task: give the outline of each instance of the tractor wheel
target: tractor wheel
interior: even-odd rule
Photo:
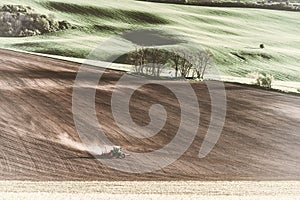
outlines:
[[[122,155],[119,155],[120,160],[121,159],[125,158],[125,154],[120,154]]]

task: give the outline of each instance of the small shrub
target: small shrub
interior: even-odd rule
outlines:
[[[263,49],[265,48],[264,44],[260,44],[259,46],[262,50]]]
[[[274,77],[273,76],[269,74],[261,73],[254,72],[254,73],[249,74],[249,75],[250,78],[254,78],[256,81],[256,85],[267,88],[271,88],[273,80],[274,80]]]
[[[72,25],[68,22],[64,20],[65,21],[62,21],[58,22],[58,28],[62,30],[68,29],[72,28]]]

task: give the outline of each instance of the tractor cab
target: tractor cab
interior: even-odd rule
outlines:
[[[119,158],[125,158],[125,153],[123,152],[121,147],[119,146],[113,146],[113,149],[111,151],[112,157]]]
[[[122,152],[122,148],[119,146],[113,146],[113,151],[112,149],[113,153],[118,153]]]

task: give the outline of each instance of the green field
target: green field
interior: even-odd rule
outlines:
[[[254,71],[271,73],[278,80],[300,81],[300,12],[296,12],[239,8],[219,8],[150,3],[131,0],[119,0],[109,1],[99,0],[95,1],[91,0],[82,1],[78,0],[58,0],[54,1],[40,0],[13,0],[7,1],[1,0],[0,4],[20,4],[33,7],[38,13],[49,14],[54,14],[57,20],[66,20],[77,26],[77,28],[41,36],[36,36],[25,38],[0,38],[0,47],[19,49],[28,51],[62,55],[74,57],[85,57],[97,46],[109,38],[124,31],[136,29],[158,29],[164,31],[162,36],[173,40],[172,45],[179,46],[183,43],[190,45],[200,46],[210,49],[214,56],[216,67],[225,75],[240,76],[244,77],[249,73]],[[123,45],[134,46],[136,44],[124,39],[114,39]],[[103,55],[103,59],[107,58],[114,54],[118,54],[119,49],[111,49],[109,54]],[[258,48],[261,43],[265,45],[264,49]]]

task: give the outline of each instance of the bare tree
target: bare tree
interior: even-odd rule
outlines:
[[[146,49],[142,47],[143,48],[136,48],[136,50],[132,52],[129,53],[127,57],[128,62],[134,66],[133,70],[138,73],[143,75],[146,62]]]
[[[178,76],[179,66],[181,60],[181,56],[175,51],[177,50],[174,50],[170,53],[169,58],[173,65],[175,70],[175,78],[179,77]]]
[[[139,63],[140,59],[138,55],[140,54],[138,54],[138,50],[136,47],[135,51],[128,53],[127,58],[127,62],[134,66],[133,69],[133,71],[138,73],[139,71],[139,65],[140,67]]]
[[[193,65],[193,70],[194,70],[196,74],[196,78],[203,79],[205,73],[208,67],[212,62],[213,55],[212,54],[209,50],[203,50],[205,51],[200,51],[193,53],[193,58],[192,56],[191,61]]]
[[[160,60],[160,55],[161,57],[160,53],[161,53],[159,49],[155,48],[151,48],[153,49],[149,49],[147,53],[147,59],[151,65],[151,74],[149,75],[155,76],[157,75],[156,70],[157,65]]]
[[[178,72],[180,73],[181,77],[188,77],[192,68],[192,64],[189,62],[191,54],[189,52],[177,49],[175,49],[170,53],[169,54],[169,60],[171,64],[175,70],[175,77],[178,77]]]
[[[145,66],[145,65],[147,62],[146,56],[147,54],[147,49],[143,47],[141,47],[137,52],[137,54],[139,62],[138,73],[142,74],[146,73],[144,72]]]
[[[129,61],[134,67],[135,72],[141,74],[159,77],[165,67],[167,62],[171,63],[175,70],[175,77],[178,77],[178,71],[184,78],[190,77],[202,79],[208,67],[211,63],[213,57],[211,52],[207,50],[198,51],[188,50],[174,50],[171,52],[162,49],[156,48],[142,48],[137,49],[133,52],[129,53],[128,57]]]
[[[190,61],[192,57],[192,56],[191,52],[183,51],[177,51],[177,53],[180,57],[178,68],[178,71],[180,71],[182,77],[186,77],[185,78],[189,76],[193,66],[191,62]]]
[[[165,67],[165,65],[167,62],[169,58],[169,53],[166,51],[162,49],[154,48],[143,48],[138,49],[138,47],[135,51],[128,54],[128,62],[134,66],[134,71],[140,74],[155,76],[159,77]]]
[[[168,51],[162,49],[156,48],[149,48],[147,52],[147,61],[151,66],[151,72],[152,73],[148,74],[154,76],[159,77],[163,70],[166,66],[166,62],[167,63],[169,59],[169,55]]]

